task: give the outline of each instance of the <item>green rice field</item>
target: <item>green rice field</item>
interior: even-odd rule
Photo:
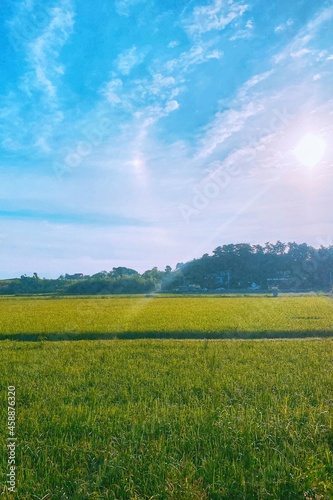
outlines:
[[[0,356],[2,409],[0,422],[1,474],[0,492],[5,499],[67,500],[101,499],[124,500],[295,500],[332,500],[333,493],[333,300],[325,296],[304,297],[229,297],[107,297],[1,297],[0,302]],[[15,387],[16,493],[9,493],[7,484],[8,458],[7,394],[9,385]]]
[[[16,387],[16,421],[17,499],[172,499],[187,500],[210,499],[220,500],[239,499],[324,500],[333,498],[333,431],[332,412],[333,406],[332,339],[245,341],[127,340],[62,342],[18,342],[6,340],[1,342],[1,398],[5,404],[8,385]],[[6,418],[4,405],[1,413],[0,432],[2,449],[1,460],[1,484],[5,485],[7,464],[6,447]],[[15,498],[7,493],[2,485],[3,498]]]
[[[221,297],[113,297],[107,296],[103,298],[51,298],[0,298],[0,338],[35,340],[40,339],[50,339],[145,338],[267,338],[322,336],[331,336],[333,332],[333,299],[328,297]]]

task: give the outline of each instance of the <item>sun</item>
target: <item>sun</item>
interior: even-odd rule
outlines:
[[[303,137],[297,145],[293,152],[295,156],[299,162],[306,166],[311,167],[315,166],[322,159],[326,149],[326,144],[323,138],[318,135],[312,133],[308,133]]]

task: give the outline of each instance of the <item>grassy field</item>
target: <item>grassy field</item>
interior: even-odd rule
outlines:
[[[1,372],[1,398],[5,403],[8,385],[15,385],[17,396],[17,473],[18,499],[168,499],[191,500],[206,499],[227,500],[240,499],[327,500],[333,498],[333,472],[332,453],[333,441],[332,412],[333,406],[332,339],[282,341],[216,341],[138,340],[134,341],[22,342],[2,341],[0,354]],[[2,486],[5,482],[7,464],[6,439],[6,417],[3,409],[0,424],[2,451],[1,458]]]
[[[101,298],[12,298],[4,297],[0,298],[0,339],[51,339],[120,338],[238,338],[326,336],[333,336],[333,299],[326,297],[172,297],[107,297]]]
[[[333,337],[333,300],[326,297],[107,297],[102,298],[6,297],[0,298],[0,338],[1,396],[6,406],[7,386],[15,386],[17,395],[16,450],[18,499],[43,499],[184,500],[283,499],[328,500],[333,498],[333,421],[332,339],[221,341],[198,340],[224,338]],[[6,413],[4,409],[0,424],[2,485],[6,485],[7,459],[6,438],[8,434]],[[12,498],[3,488],[3,498]],[[174,337],[179,340],[161,340],[166,337]],[[199,339],[195,342],[180,339]],[[42,339],[63,340],[51,342]]]

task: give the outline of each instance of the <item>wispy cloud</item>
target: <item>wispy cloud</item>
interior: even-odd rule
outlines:
[[[129,75],[133,68],[137,66],[143,62],[145,58],[145,55],[143,51],[139,52],[135,46],[120,54],[117,58],[116,62],[116,66],[119,72],[125,75]]]
[[[333,7],[324,7],[304,26],[292,40],[292,41],[287,44],[282,51],[275,55],[274,62],[277,64],[285,60],[290,57],[293,58],[300,58],[305,55],[310,54],[316,54],[320,55],[323,49],[317,49],[309,48],[309,44],[314,38],[319,30],[323,25],[325,23],[333,18]]]
[[[184,25],[187,32],[191,35],[200,35],[213,30],[223,30],[236,19],[240,17],[248,10],[248,6],[241,2],[226,2],[223,0],[214,0],[211,4],[204,6],[199,6],[195,7],[192,13],[184,21]]]
[[[276,32],[274,33],[280,33],[285,31],[292,26],[293,26],[294,22],[294,20],[292,19],[288,19],[286,22],[279,25],[275,27],[274,31]]]
[[[241,39],[246,39],[250,38],[255,35],[254,34],[255,29],[254,31],[255,26],[253,21],[249,19],[246,23],[244,28],[240,29],[237,30],[235,34],[231,37],[228,40],[233,41]]]
[[[214,47],[214,40],[209,42],[197,44],[192,45],[189,50],[182,52],[177,58],[169,60],[164,66],[165,70],[171,73],[176,71],[179,74],[184,74],[191,70],[195,66],[203,63],[210,59],[221,59],[223,56],[223,51]]]
[[[264,105],[258,99],[256,93],[252,91],[257,85],[264,82],[275,72],[272,70],[269,71],[255,75],[243,84],[238,91],[231,104],[231,109],[217,112],[213,120],[204,130],[204,134],[200,141],[198,157],[203,158],[207,157],[212,154],[216,147],[221,144],[236,133],[242,131],[249,118],[255,116],[264,110]]]
[[[291,52],[290,55],[293,58],[298,58],[312,53],[312,51],[306,48],[302,48],[304,49],[300,49],[295,52]]]
[[[50,10],[50,18],[49,22],[41,34],[34,39],[28,42],[26,46],[26,57],[30,70],[25,76],[23,86],[28,94],[33,90],[38,90],[43,93],[53,102],[57,96],[57,83],[64,73],[65,69],[58,61],[60,51],[67,41],[73,30],[74,22],[74,12],[70,0],[63,0],[60,4]]]
[[[115,5],[116,11],[119,15],[128,17],[130,15],[131,9],[132,8],[137,5],[142,4],[147,2],[149,0],[115,0]]]
[[[101,86],[100,92],[109,103],[131,114],[136,119],[140,119],[142,127],[148,127],[175,111],[180,107],[178,96],[187,90],[186,82],[190,73],[196,66],[211,60],[220,60],[224,54],[218,49],[214,47],[215,40],[202,43],[195,43],[187,50],[182,52],[175,58],[161,64],[155,62],[155,69],[151,68],[148,77],[139,79],[126,79],[129,73],[140,63],[144,56],[137,53],[135,47],[118,56],[116,65],[121,76],[116,75],[113,71],[111,79]]]
[[[266,72],[255,75],[246,82],[245,82],[241,88],[238,93],[238,98],[242,99],[247,96],[248,91],[260,83],[263,82],[269,78],[274,72],[273,68],[272,70],[266,71]]]
[[[114,79],[109,80],[111,81],[106,82],[101,90],[102,94],[106,97],[107,101],[112,104],[121,104],[122,102],[121,95],[123,86],[123,82],[120,78],[116,78]]]
[[[253,116],[258,113],[258,111],[262,110],[262,106],[254,103],[249,103],[236,110],[232,109],[224,112],[218,112],[212,122],[205,128],[204,135],[199,144],[199,149],[198,158],[205,158],[212,154],[216,147],[224,143],[229,137],[243,129],[244,126],[249,117]]]
[[[133,116],[142,118],[144,114],[157,117],[158,115],[163,116],[165,111],[170,112],[173,110],[168,103],[175,102],[175,98],[180,91],[181,79],[177,81],[174,77],[166,76],[161,73],[153,73],[151,76],[144,79],[140,79],[125,81],[119,78],[113,78],[102,85],[100,92],[106,98],[107,102],[124,110]]]
[[[176,100],[172,100],[168,102],[167,103],[165,108],[165,112],[168,113],[169,113],[178,109],[179,108],[179,104]]]
[[[24,148],[28,150],[33,150],[46,155],[52,151],[49,142],[55,128],[64,120],[64,111],[62,107],[62,97],[60,91],[67,70],[61,60],[61,52],[73,31],[75,14],[71,0],[61,0],[52,8],[38,5],[33,2],[24,2],[19,5],[15,15],[8,23],[9,28],[15,35],[16,49],[21,53],[24,60],[22,71],[15,89],[12,94],[7,96],[5,110],[16,119],[6,120],[6,132],[16,136],[15,145],[12,140],[4,140],[4,145],[7,150]],[[26,109],[27,97],[36,104],[30,109]],[[20,26],[26,24],[29,28],[27,33],[20,31]],[[25,120],[32,124],[28,127],[17,126]]]
[[[176,41],[172,41],[168,44],[168,48],[174,48],[178,46],[179,44],[179,42],[175,40]]]

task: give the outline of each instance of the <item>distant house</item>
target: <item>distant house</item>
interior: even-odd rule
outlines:
[[[291,284],[291,279],[288,277],[277,277],[273,278],[267,278],[267,283],[269,291],[270,290],[277,287],[281,289],[286,289],[290,288]]]
[[[254,282],[247,288],[254,291],[262,289],[261,288],[261,286],[257,284]]]

